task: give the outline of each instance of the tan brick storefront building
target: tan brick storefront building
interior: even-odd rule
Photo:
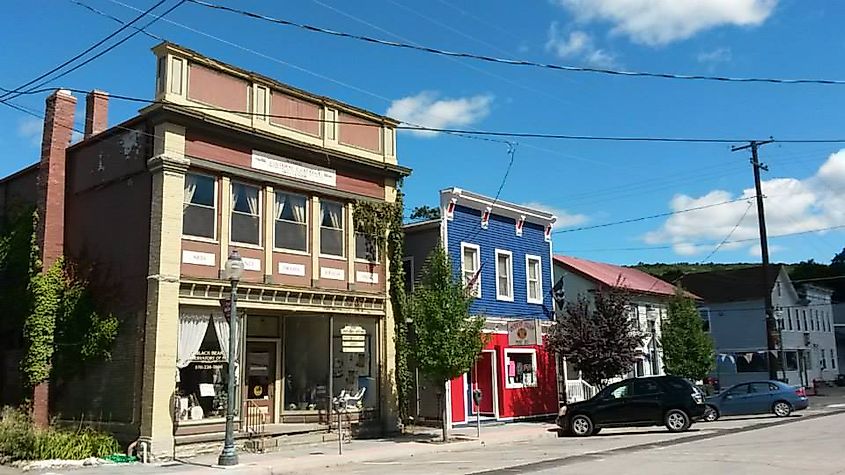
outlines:
[[[107,127],[108,94],[96,91],[88,96],[85,139],[68,147],[76,98],[59,90],[48,99],[41,162],[0,181],[3,214],[23,203],[41,204],[46,218],[38,235],[46,259],[64,255],[93,269],[91,281],[99,304],[119,317],[121,323],[112,359],[87,371],[84,380],[65,382],[51,394],[50,413],[60,418],[95,420],[131,440],[147,441],[155,455],[170,456],[179,445],[222,437],[227,372],[228,325],[220,306],[231,289],[220,274],[231,251],[237,249],[246,267],[237,291],[242,322],[237,369],[241,415],[261,414],[271,432],[326,430],[328,395],[365,388],[359,416],[363,424],[381,431],[395,429],[394,343],[386,258],[367,244],[367,237],[355,232],[351,204],[358,200],[395,202],[397,182],[410,172],[396,163],[395,121],[216,61],[167,42],[156,47],[156,100],[133,118],[113,127]],[[341,333],[363,335],[362,351],[342,352]]]

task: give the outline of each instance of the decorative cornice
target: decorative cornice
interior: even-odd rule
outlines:
[[[186,158],[176,157],[169,156],[165,154],[161,154],[148,159],[147,164],[148,170],[152,173],[160,171],[175,173],[185,173],[190,165],[190,160]]]

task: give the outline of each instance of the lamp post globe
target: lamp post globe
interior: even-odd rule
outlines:
[[[228,362],[228,376],[225,436],[223,449],[218,459],[218,465],[225,466],[238,465],[238,458],[235,447],[234,438],[234,420],[236,399],[235,395],[236,387],[236,368],[238,335],[237,286],[244,269],[244,264],[237,250],[233,250],[225,263],[223,278],[229,280],[231,289],[230,300],[229,335]]]

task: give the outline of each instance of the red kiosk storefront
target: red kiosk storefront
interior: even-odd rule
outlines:
[[[450,403],[449,422],[452,426],[477,422],[478,412],[482,420],[511,421],[546,417],[556,415],[558,410],[557,371],[555,360],[545,349],[543,337],[549,322],[535,319],[507,319],[487,318],[483,332],[488,335],[488,341],[473,369],[469,372],[449,382],[447,390]],[[472,396],[474,390],[480,390],[482,396],[477,407]]]

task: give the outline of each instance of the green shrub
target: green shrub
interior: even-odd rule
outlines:
[[[19,409],[7,407],[0,411],[0,462],[19,460],[67,459],[76,460],[92,457],[104,457],[121,451],[118,443],[112,435],[89,428],[70,430],[51,426],[45,429],[36,429],[26,412]]]

